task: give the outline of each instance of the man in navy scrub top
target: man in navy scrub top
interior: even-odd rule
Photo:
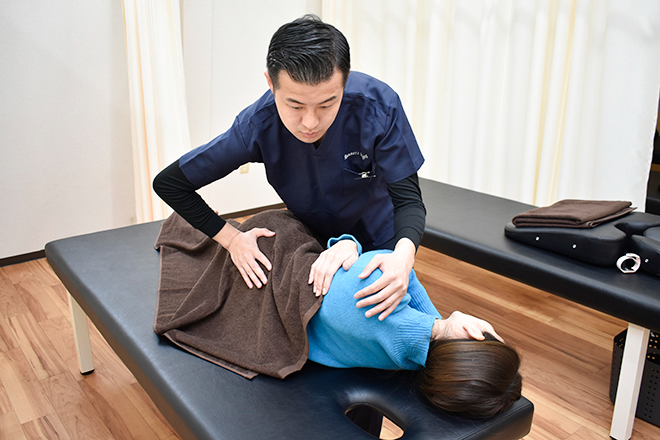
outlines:
[[[417,173],[424,160],[398,96],[389,86],[365,74],[350,71],[349,45],[342,33],[314,16],[307,16],[282,26],[273,36],[268,50],[266,79],[270,90],[239,114],[230,129],[209,142],[187,153],[160,173],[154,180],[154,188],[160,197],[187,221],[226,248],[248,286],[260,288],[268,280],[262,267],[269,271],[272,265],[257,247],[257,238],[273,236],[272,230],[256,229],[242,233],[217,215],[196,192],[200,188],[225,176],[247,162],[264,163],[268,181],[289,209],[323,241],[349,233],[362,243],[364,250],[391,249],[395,252],[377,255],[363,271],[362,279],[378,268],[384,273],[376,282],[356,293],[359,307],[366,307],[366,315],[385,319],[396,307],[406,293],[409,276],[424,229],[426,212],[421,195]],[[340,266],[347,270],[359,258],[354,240],[334,240],[313,266],[308,280],[317,296],[327,293],[332,278]]]

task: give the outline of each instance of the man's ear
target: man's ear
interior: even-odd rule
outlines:
[[[268,71],[265,71],[264,74],[266,78],[268,85],[273,95],[275,94],[274,89],[274,85]]]

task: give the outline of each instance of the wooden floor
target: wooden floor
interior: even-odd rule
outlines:
[[[96,369],[92,375],[82,376],[78,372],[66,293],[44,259],[0,268],[0,439],[174,439],[178,438],[128,370],[123,365],[94,328],[90,326]],[[443,316],[457,309],[489,320],[503,337],[518,348],[523,357],[524,395],[535,404],[534,425],[527,439],[607,439],[613,409],[608,397],[612,339],[627,326],[624,322],[422,248],[419,252],[415,269]],[[660,439],[660,428],[636,419],[633,440]]]

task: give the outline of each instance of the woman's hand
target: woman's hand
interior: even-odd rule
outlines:
[[[321,253],[315,262],[312,264],[309,277],[308,284],[313,284],[313,290],[316,296],[324,295],[328,292],[332,279],[341,266],[345,270],[349,270],[358,258],[357,244],[352,240],[340,240],[328,249]]]
[[[373,305],[375,306],[366,311],[365,316],[369,318],[380,313],[378,319],[382,321],[395,310],[407,292],[410,273],[413,267],[416,248],[411,240],[404,238],[397,243],[394,252],[387,254],[378,254],[370,261],[359,276],[363,279],[368,277],[376,269],[380,269],[382,273],[381,277],[368,286],[354,294],[356,299],[364,298],[355,304],[359,308]]]
[[[451,314],[449,318],[443,320],[437,319],[434,324],[432,332],[432,339],[466,339],[485,340],[485,333],[489,333],[502,342],[504,342],[502,338],[496,333],[491,324],[483,320],[456,310]]]
[[[245,232],[241,232],[228,223],[226,223],[222,230],[213,238],[229,251],[232,261],[239,271],[247,286],[251,289],[255,286],[260,288],[267,283],[267,277],[259,263],[261,263],[269,272],[272,268],[272,264],[268,259],[260,250],[257,244],[257,239],[262,236],[271,237],[276,233],[264,228],[255,228]]]

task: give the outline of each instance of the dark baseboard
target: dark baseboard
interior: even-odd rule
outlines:
[[[0,267],[27,262],[33,260],[43,258],[45,257],[45,249],[33,252],[24,254],[0,259]],[[253,215],[266,210],[275,209],[282,209],[287,208],[284,203],[276,204],[252,209],[248,210],[225,214],[221,215],[226,219],[239,218]]]
[[[45,250],[40,250],[33,252],[24,254],[5,258],[0,259],[0,267],[16,264],[22,263],[33,260],[43,258],[45,257]]]

